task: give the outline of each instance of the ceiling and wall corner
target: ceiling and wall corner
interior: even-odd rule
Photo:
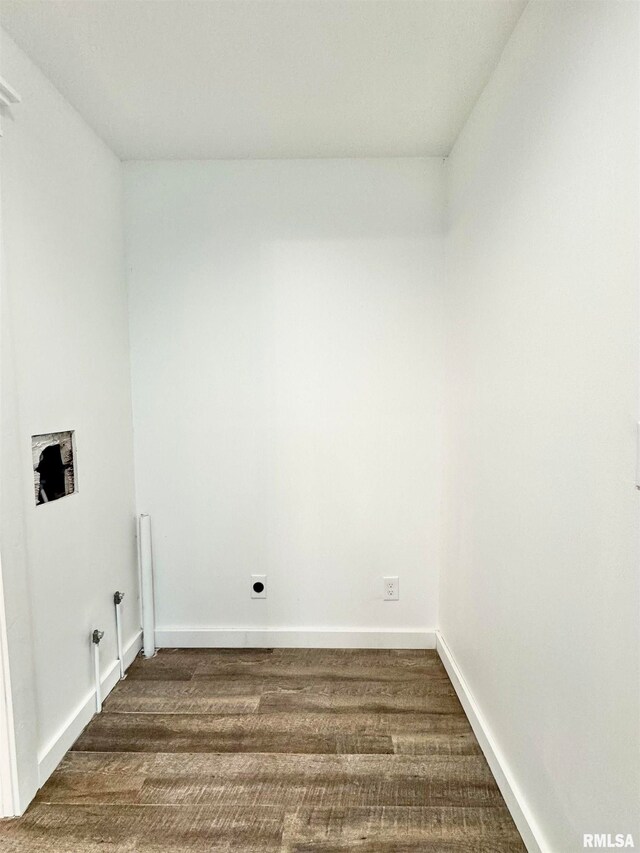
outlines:
[[[247,0],[139,2],[68,0],[1,0],[0,23],[92,127],[121,159],[266,159],[446,156],[490,75],[525,5],[525,0],[346,0],[331,3],[324,0]]]

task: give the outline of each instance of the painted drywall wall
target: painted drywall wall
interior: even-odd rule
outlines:
[[[20,92],[23,102],[3,118],[1,177],[2,185],[3,300],[2,305],[2,567],[13,632],[13,693],[30,678],[17,664],[28,651],[16,651],[19,624],[24,640],[30,623],[34,648],[37,726],[19,721],[37,733],[38,758],[43,756],[93,688],[89,630],[97,626],[105,631],[101,654],[105,671],[116,659],[113,592],[119,588],[126,593],[124,616],[125,642],[139,629],[136,551],[127,308],[123,247],[122,178],[120,163],[4,32],[1,37],[1,73]],[[78,493],[39,507],[35,507],[30,435],[66,429],[75,429]]]
[[[3,659],[2,686],[6,725],[0,757],[3,768],[3,785],[2,816],[11,816],[24,810],[35,794],[39,785],[36,699],[31,612],[27,571],[26,539],[23,504],[15,495],[20,494],[19,431],[16,394],[13,337],[11,326],[5,319],[9,316],[9,293],[4,283],[7,279],[6,256],[2,234],[2,210],[0,205],[0,571],[2,575],[2,595],[0,601],[0,628]],[[1,182],[3,149],[0,141],[0,199],[2,191]]]
[[[153,523],[158,632],[200,631],[230,629],[422,631],[435,628],[440,553],[443,402],[442,244],[443,166],[441,160],[380,160],[173,162],[128,163],[125,168],[137,492],[139,510],[150,513]],[[250,575],[267,574],[267,600],[250,598]],[[383,602],[383,577],[400,577],[400,601]],[[238,637],[238,642],[262,642],[256,634]],[[172,635],[171,643],[184,641],[185,633]]]
[[[640,776],[637,493],[634,487],[634,441],[638,407],[638,4],[607,2],[529,2],[495,73],[456,144],[448,163],[449,191],[447,269],[454,374],[449,385],[452,477],[447,484],[449,524],[441,599],[441,628],[549,851],[582,851],[584,833],[634,833],[637,847]]]

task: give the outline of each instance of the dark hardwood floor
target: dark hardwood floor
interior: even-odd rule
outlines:
[[[442,665],[433,651],[327,650],[164,650],[151,660],[138,659],[105,702],[103,714],[94,718],[20,820],[0,822],[0,850],[4,853],[244,853],[323,853],[352,850],[361,853],[404,853],[462,851],[481,853],[514,853],[525,849]]]

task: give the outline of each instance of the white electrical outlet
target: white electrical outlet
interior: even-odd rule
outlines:
[[[258,599],[266,599],[267,595],[267,575],[251,575],[251,598]]]
[[[397,576],[383,577],[384,587],[384,600],[390,601],[399,600],[399,579]]]

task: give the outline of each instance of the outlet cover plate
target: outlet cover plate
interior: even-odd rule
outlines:
[[[255,575],[251,575],[251,598],[258,599],[267,599],[267,575]]]
[[[383,578],[383,599],[386,601],[392,601],[399,600],[399,576],[388,576]]]

